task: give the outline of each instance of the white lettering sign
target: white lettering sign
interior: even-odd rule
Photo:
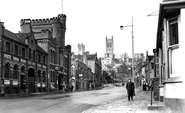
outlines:
[[[38,67],[41,67],[41,64],[37,64]]]
[[[22,59],[19,60],[23,63],[26,63],[26,60]]]
[[[10,84],[10,80],[4,80],[4,84],[9,85]]]
[[[19,58],[15,57],[13,57],[13,60],[18,61],[19,61]]]
[[[13,85],[18,85],[18,81],[13,81]]]
[[[11,55],[5,54],[4,53],[4,57],[10,59],[11,59]]]
[[[46,66],[43,65],[42,67],[45,69],[46,69]]]
[[[33,65],[35,65],[35,63],[30,61],[28,61],[28,64]]]

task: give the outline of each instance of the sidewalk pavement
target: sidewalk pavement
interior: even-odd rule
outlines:
[[[163,109],[162,108],[162,103],[158,102],[154,102],[151,107],[150,103],[151,99],[151,94],[152,93],[148,92],[149,93],[143,92],[140,88],[136,90],[136,96],[134,96],[134,100],[130,101],[129,102],[127,96],[122,98],[122,99],[112,102],[100,105],[89,109],[84,111],[83,113],[164,113]],[[149,108],[151,109],[148,109]]]
[[[57,91],[47,92],[43,92],[29,93],[24,93],[10,94],[5,94],[5,96],[4,97],[0,96],[0,99],[12,99],[23,98],[28,97],[41,96],[55,94],[63,94],[76,92],[87,91],[91,91],[94,89],[85,90],[84,88],[83,90],[79,90],[73,91],[74,92],[68,91],[67,92],[60,90],[62,91]],[[100,87],[98,87],[95,89],[93,90],[98,90],[104,88],[104,86]]]

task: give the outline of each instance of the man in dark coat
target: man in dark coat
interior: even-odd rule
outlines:
[[[130,80],[132,79],[129,79],[126,85],[126,86],[128,97],[129,102],[131,98],[132,101],[133,100],[134,90],[134,83]]]

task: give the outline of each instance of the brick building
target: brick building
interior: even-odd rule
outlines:
[[[64,85],[69,85],[69,78],[71,75],[71,46],[69,45],[65,46],[66,17],[66,15],[62,14],[55,17],[48,19],[22,19],[20,22],[21,32],[15,34],[5,29],[4,28],[3,23],[1,23],[0,31],[1,43],[1,82],[5,84],[7,88],[7,93],[12,93],[19,92],[23,90],[27,90],[29,92],[46,91],[59,90],[63,90]]]

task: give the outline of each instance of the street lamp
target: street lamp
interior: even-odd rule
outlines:
[[[130,23],[128,25],[124,26],[121,25],[120,28],[121,30],[126,27],[132,27],[132,79],[134,76],[134,39],[133,26],[133,16],[132,18],[131,25],[129,25]]]

